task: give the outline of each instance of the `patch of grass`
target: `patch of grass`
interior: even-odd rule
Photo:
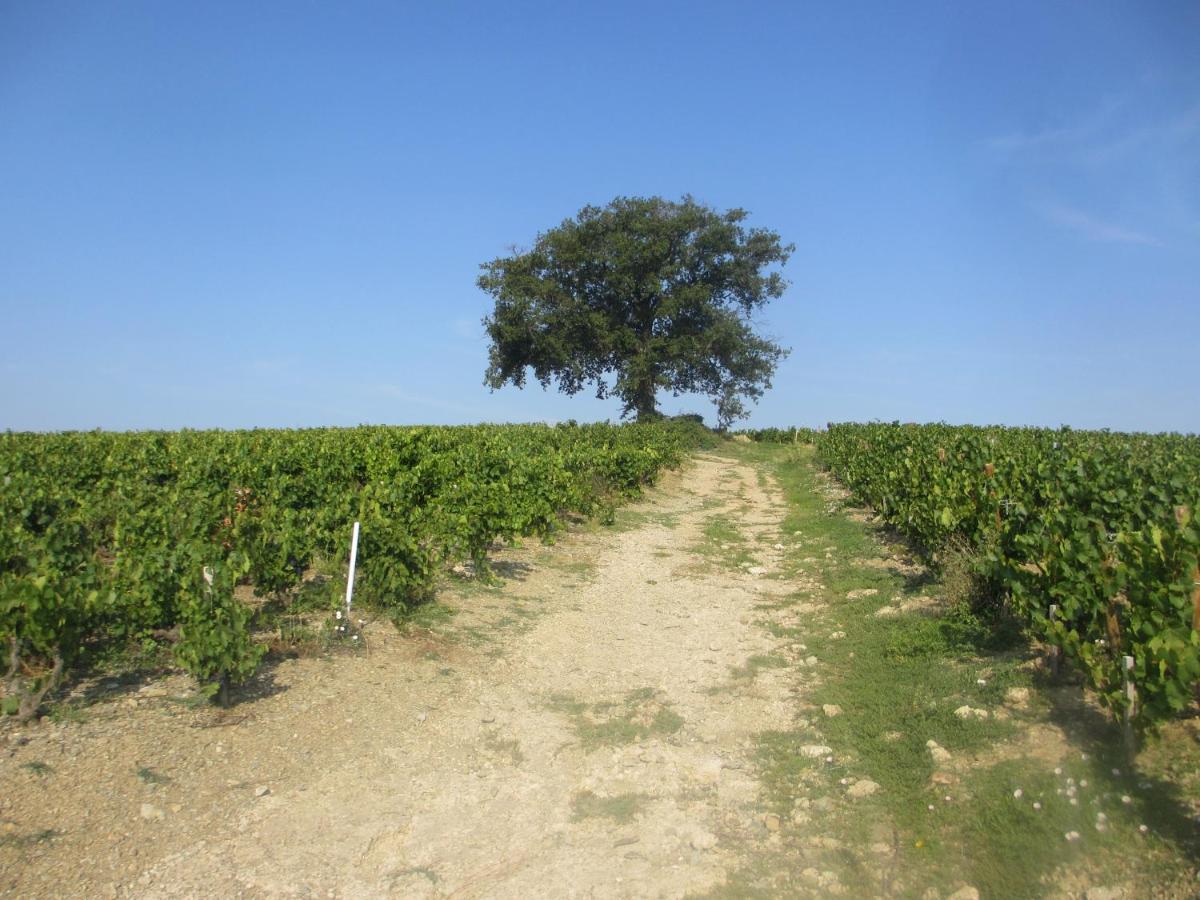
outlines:
[[[754,558],[749,549],[745,537],[731,518],[723,515],[713,515],[707,519],[702,531],[703,537],[699,544],[693,547],[693,551],[709,560],[714,564],[727,569],[739,570],[754,562]]]
[[[889,891],[919,897],[928,887],[952,891],[965,880],[986,897],[1039,897],[1067,877],[1080,882],[1080,890],[1116,881],[1139,884],[1149,894],[1184,897],[1195,890],[1194,867],[1200,848],[1188,805],[1200,799],[1200,750],[1193,739],[1172,754],[1152,744],[1142,755],[1137,776],[1120,775],[1120,736],[1109,722],[1085,706],[1045,711],[1053,703],[1042,698],[1023,714],[1004,710],[1007,689],[1030,686],[1029,652],[993,606],[971,607],[968,560],[957,560],[947,573],[953,583],[945,587],[931,576],[905,575],[901,567],[875,568],[858,561],[880,558],[879,530],[843,515],[841,501],[831,498],[818,476],[811,451],[747,446],[736,451],[739,458],[772,469],[789,502],[784,533],[802,532],[807,550],[787,553],[786,572],[816,576],[824,611],[806,620],[803,636],[778,628],[775,636],[801,640],[819,660],[820,677],[809,696],[815,705],[836,704],[843,713],[814,723],[820,731],[768,732],[758,740],[762,780],[770,802],[784,813],[797,793],[836,792],[840,777],[870,778],[882,787],[872,798],[840,802],[822,821],[850,847],[864,847],[881,825],[896,829],[900,851]],[[1023,754],[1021,727],[1028,718],[1049,716],[1073,735],[1074,755],[1055,776],[1053,762]],[[949,608],[937,615],[910,613],[877,618],[876,609],[925,592],[952,598]],[[880,869],[861,859],[844,861],[844,883],[853,891],[880,892]],[[804,743],[830,744],[836,764],[829,767],[798,755]],[[928,741],[934,740],[953,755],[937,780]],[[987,719],[954,715],[963,705],[990,711]],[[850,601],[848,593],[874,587],[876,595]],[[1069,803],[1067,778],[1073,778],[1076,804]],[[816,557],[802,567],[794,554]]]
[[[137,778],[145,784],[160,785],[170,783],[171,779],[154,771],[148,767],[139,767],[136,771]]]
[[[0,846],[6,846],[20,849],[29,847],[38,844],[46,843],[60,836],[63,833],[55,829],[43,829],[27,834],[20,834],[12,833],[0,834]]]
[[[663,700],[653,688],[643,688],[628,693],[620,703],[584,703],[564,695],[556,695],[551,698],[550,705],[552,709],[569,717],[582,745],[585,750],[631,743],[654,736],[671,734],[679,730],[684,723],[682,718]]]
[[[85,706],[80,703],[63,700],[49,705],[48,712],[51,721],[57,724],[85,724],[89,719],[89,714]]]
[[[579,582],[584,582],[595,574],[596,566],[594,561],[575,559],[556,553],[545,553],[538,557],[538,564],[563,574],[574,576]]]
[[[40,777],[44,777],[53,773],[53,768],[49,765],[40,761],[30,761],[21,765],[22,768]]]
[[[822,760],[805,756],[800,749],[805,745],[816,743],[816,737],[801,730],[769,731],[758,734],[756,753],[760,780],[765,790],[769,803],[782,814],[789,812],[794,798],[808,794],[813,775],[824,764]]]
[[[417,875],[425,878],[432,884],[437,884],[439,880],[439,875],[435,870],[429,867],[421,866],[412,866],[393,871],[386,876],[388,880],[394,883],[411,875]]]
[[[678,526],[680,519],[680,514],[676,512],[666,512],[646,506],[638,507],[625,507],[615,510],[611,517],[611,521],[604,522],[608,530],[618,532],[626,532],[646,526],[658,526],[672,529]]]
[[[788,663],[782,657],[775,655],[760,655],[750,656],[742,666],[732,667],[730,674],[732,679],[736,681],[753,681],[759,672],[765,669],[769,669],[785,667]]]
[[[767,621],[760,624],[774,637],[784,639],[794,638],[804,633],[799,627],[785,626],[779,623],[772,621]],[[772,608],[784,608],[779,604],[771,604]]]
[[[620,824],[626,824],[636,817],[643,799],[639,794],[627,793],[606,797],[599,796],[589,790],[575,794],[572,800],[572,821],[577,822],[590,818],[609,818]]]
[[[437,633],[444,629],[452,620],[458,611],[435,600],[398,609],[394,618],[395,623],[402,631],[423,630]]]
[[[490,730],[484,733],[483,746],[490,752],[499,756],[507,756],[513,766],[518,766],[525,761],[525,757],[520,748],[519,740],[501,738],[496,730]]]

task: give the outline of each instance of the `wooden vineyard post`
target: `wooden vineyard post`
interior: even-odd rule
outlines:
[[[229,690],[228,679],[226,675],[222,673],[218,686],[218,701],[222,708],[228,708],[229,704]],[[214,583],[214,570],[209,566],[202,566],[202,577],[205,584],[205,594],[211,599]]]
[[[1132,765],[1136,750],[1133,722],[1138,712],[1138,698],[1136,686],[1133,680],[1132,674],[1135,662],[1133,656],[1125,655],[1122,659],[1122,671],[1127,704],[1123,724],[1123,733],[1125,749],[1128,763]]]
[[[1049,665],[1052,677],[1056,679],[1059,677],[1061,664],[1062,650],[1060,646],[1055,645],[1050,649],[1049,660]],[[1057,622],[1058,608],[1057,604],[1049,606],[1049,618],[1052,623]]]
[[[1195,631],[1200,633],[1200,561],[1193,569],[1192,575],[1193,589],[1192,593],[1193,613],[1193,619],[1192,626]]]

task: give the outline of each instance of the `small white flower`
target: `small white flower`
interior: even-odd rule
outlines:
[[[944,798],[943,798],[945,802],[951,802],[951,796],[949,795],[945,795]]]
[[[932,804],[930,804],[926,807],[929,811],[933,811],[936,807]]]
[[[1033,808],[1036,810],[1040,811],[1043,805],[1039,802],[1035,801],[1033,804]]]
[[[1102,812],[1098,812],[1096,817],[1098,822],[1099,821],[1103,822],[1108,820],[1106,814]]]
[[[1149,830],[1147,825],[1141,824],[1138,829],[1141,834],[1146,834]]]
[[[1121,773],[1120,769],[1116,768],[1112,768],[1111,773],[1112,771],[1112,775],[1116,776],[1120,776],[1122,774]]]
[[[1012,795],[1016,799],[1020,799],[1023,795],[1023,790],[1019,788],[1014,790]]]
[[[1128,795],[1122,795],[1121,800],[1122,804],[1128,805],[1132,803],[1132,797]]]
[[[1075,782],[1075,779],[1068,777],[1066,781],[1066,783],[1070,786],[1074,786]]]
[[[1063,771],[1061,767],[1056,767],[1054,770],[1054,774],[1057,775],[1062,775]]]
[[[1081,753],[1081,760],[1086,761],[1088,760],[1088,754],[1086,753]]]
[[[1074,831],[1066,832],[1064,836],[1067,841],[1072,842],[1079,840],[1080,836],[1078,832]]]
[[[830,765],[833,761],[833,756],[827,756],[825,759],[826,763],[830,763]]]
[[[1086,788],[1088,785],[1088,781],[1085,779],[1081,779],[1078,785],[1082,788]]]
[[[359,640],[359,636],[357,635],[353,635],[352,638],[353,641],[357,641]]]
[[[986,685],[987,683],[986,679],[980,678],[981,679],[977,679],[977,684],[983,686],[981,685]]]
[[[1077,798],[1071,797],[1069,800],[1070,805],[1074,806],[1078,806],[1078,802]]]

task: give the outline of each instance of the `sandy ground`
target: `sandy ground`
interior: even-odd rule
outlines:
[[[0,895],[17,897],[627,897],[674,897],[706,892],[746,866],[788,864],[755,773],[755,734],[790,727],[805,689],[792,670],[763,668],[747,678],[733,671],[758,654],[789,653],[760,626],[763,600],[795,589],[774,576],[782,499],[754,470],[729,459],[702,455],[625,514],[625,528],[572,533],[549,551],[539,546],[500,554],[501,588],[470,586],[442,597],[458,614],[440,629],[402,635],[385,622],[367,626],[367,652],[283,661],[264,675],[259,692],[226,713],[188,707],[171,698],[190,689],[182,677],[136,686],[91,707],[86,722],[8,728],[0,745]],[[706,522],[718,515],[736,524],[754,557],[747,566],[723,566],[696,552]],[[830,873],[821,890],[838,888]]]

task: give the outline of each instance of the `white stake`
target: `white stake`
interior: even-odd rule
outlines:
[[[1133,729],[1133,720],[1138,714],[1138,699],[1136,686],[1132,675],[1135,664],[1134,656],[1124,655],[1122,659],[1122,671],[1127,702],[1123,725],[1123,733],[1126,753],[1131,766],[1136,752],[1136,744]]]
[[[351,608],[353,590],[355,574],[358,542],[360,528],[360,524],[357,520],[353,525],[352,538],[352,542],[350,555],[345,604],[346,606],[347,621],[349,621],[349,616]]]
[[[1062,655],[1061,647],[1053,646],[1050,652],[1050,663],[1052,676],[1057,678],[1059,674]],[[1057,621],[1058,606],[1055,604],[1049,606],[1049,618],[1052,623]]]

